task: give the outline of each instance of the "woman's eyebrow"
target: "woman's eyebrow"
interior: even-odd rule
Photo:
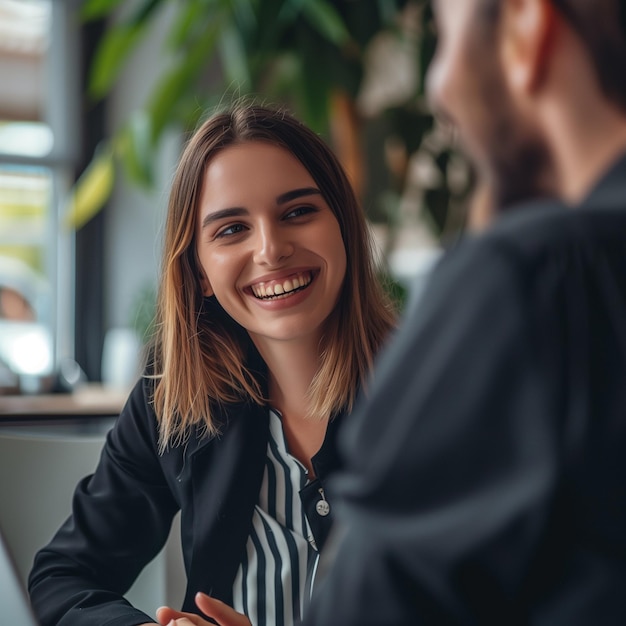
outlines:
[[[283,204],[295,199],[306,196],[311,195],[321,195],[320,189],[313,187],[306,187],[292,190],[284,193],[278,196],[276,200],[277,204]]]
[[[235,217],[241,217],[249,215],[249,211],[243,207],[229,207],[214,211],[208,214],[203,218],[201,228],[205,228],[214,222]],[[314,187],[306,187],[292,190],[279,195],[276,199],[277,204],[283,204],[298,198],[311,195],[321,195],[320,190]]]
[[[218,210],[210,213],[205,216],[202,221],[202,229],[217,221],[234,217],[240,217],[249,215],[248,210],[242,207],[231,207]]]

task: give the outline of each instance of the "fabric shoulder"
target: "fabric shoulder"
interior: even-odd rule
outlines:
[[[141,441],[142,445],[152,450],[158,450],[158,422],[153,406],[153,397],[155,380],[146,370],[132,388],[124,405],[109,435],[109,439],[117,440],[121,439],[134,441],[137,445]]]
[[[623,210],[610,205],[584,205],[580,207],[570,207],[553,201],[544,201],[520,206],[498,219],[494,226],[483,235],[485,245],[497,247],[504,253],[518,257],[520,262],[528,263],[534,260],[539,262],[547,256],[576,253],[591,254],[602,250],[623,249],[623,234],[626,230],[626,205]]]

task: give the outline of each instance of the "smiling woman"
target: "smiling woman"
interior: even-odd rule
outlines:
[[[135,624],[152,619],[129,606],[121,597],[143,566],[158,552],[167,537],[173,516],[180,510],[188,590],[182,608],[199,626],[210,616],[223,626],[246,624],[295,624],[306,611],[320,554],[332,523],[333,504],[324,487],[337,464],[336,439],[339,426],[348,418],[357,395],[364,389],[375,357],[394,325],[394,312],[376,277],[366,221],[344,172],[333,153],[319,137],[284,111],[248,105],[212,115],[196,132],[183,152],[172,186],[168,210],[155,336],[149,366],[117,421],[94,476],[80,483],[75,495],[73,516],[37,557],[30,579],[31,598],[43,625],[60,622]],[[156,613],[161,625],[186,614],[165,606]]]
[[[315,354],[323,336],[323,326],[336,306],[346,272],[346,254],[338,221],[306,168],[285,148],[258,141],[228,147],[213,158],[206,171],[198,214],[202,229],[196,245],[205,283],[205,296],[214,295],[229,315],[247,330],[266,362],[276,341],[298,342],[306,354]],[[246,185],[236,183],[246,178]]]

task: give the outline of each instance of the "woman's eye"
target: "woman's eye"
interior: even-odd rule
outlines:
[[[297,207],[289,211],[285,216],[287,219],[300,217],[311,213],[316,211],[315,207],[307,206],[300,206],[302,207]]]
[[[246,228],[241,224],[233,224],[222,229],[216,234],[216,238],[228,237],[242,232]]]

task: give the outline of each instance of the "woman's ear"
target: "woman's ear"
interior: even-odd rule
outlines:
[[[207,297],[214,295],[214,293],[211,287],[210,283],[208,279],[202,271],[200,274],[200,282],[202,291],[204,296]]]

